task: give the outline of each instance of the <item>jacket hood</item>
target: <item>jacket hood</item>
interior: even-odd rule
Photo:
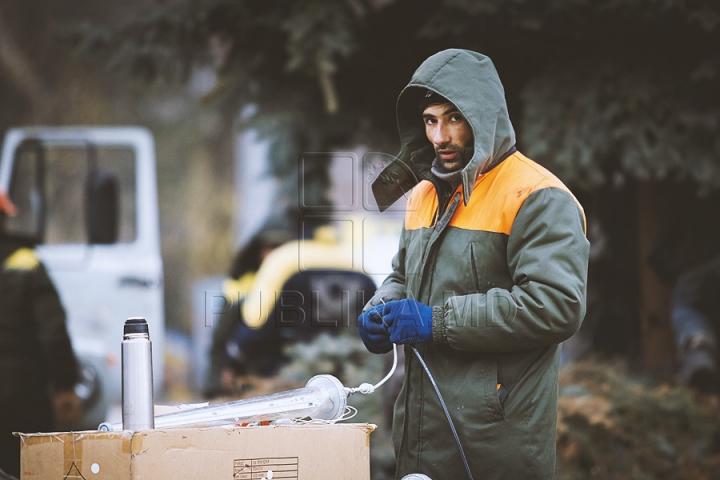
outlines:
[[[430,179],[430,167],[436,153],[427,138],[419,109],[419,103],[428,90],[434,91],[454,104],[469,123],[473,131],[474,145],[465,152],[472,156],[462,171],[463,198],[467,206],[476,179],[481,169],[501,159],[515,145],[515,133],[509,118],[503,87],[492,61],[486,56],[472,51],[457,49],[448,49],[429,57],[415,72],[411,80],[398,97],[396,109],[401,145],[401,150],[396,159],[388,168],[394,171],[380,177],[373,183],[373,190],[380,209],[384,210],[397,200],[403,193],[423,179],[418,176]]]

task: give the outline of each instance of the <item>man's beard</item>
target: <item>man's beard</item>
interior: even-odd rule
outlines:
[[[464,149],[458,145],[452,144],[445,144],[443,145],[435,146],[435,151],[439,166],[445,173],[449,173],[460,170],[465,166],[466,162],[464,155]],[[448,150],[456,152],[456,154],[451,160],[443,160],[440,154],[440,150],[447,154]]]

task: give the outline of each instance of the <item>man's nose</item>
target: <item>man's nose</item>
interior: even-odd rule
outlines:
[[[434,130],[433,135],[433,143],[436,145],[442,145],[447,143],[450,141],[448,129],[443,124],[438,124]]]

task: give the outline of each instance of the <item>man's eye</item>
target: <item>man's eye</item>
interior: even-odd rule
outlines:
[[[428,125],[432,125],[436,123],[436,120],[431,118],[427,118],[425,121],[426,124]]]
[[[465,118],[460,115],[453,115],[450,117],[450,121],[457,122],[463,121],[464,119]]]

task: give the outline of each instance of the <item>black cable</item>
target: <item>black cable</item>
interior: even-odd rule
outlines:
[[[411,347],[427,374],[435,390],[448,421],[463,461],[469,479],[474,480],[469,466],[467,461],[466,456],[453,422],[439,389],[425,362],[415,347],[411,345]]]

